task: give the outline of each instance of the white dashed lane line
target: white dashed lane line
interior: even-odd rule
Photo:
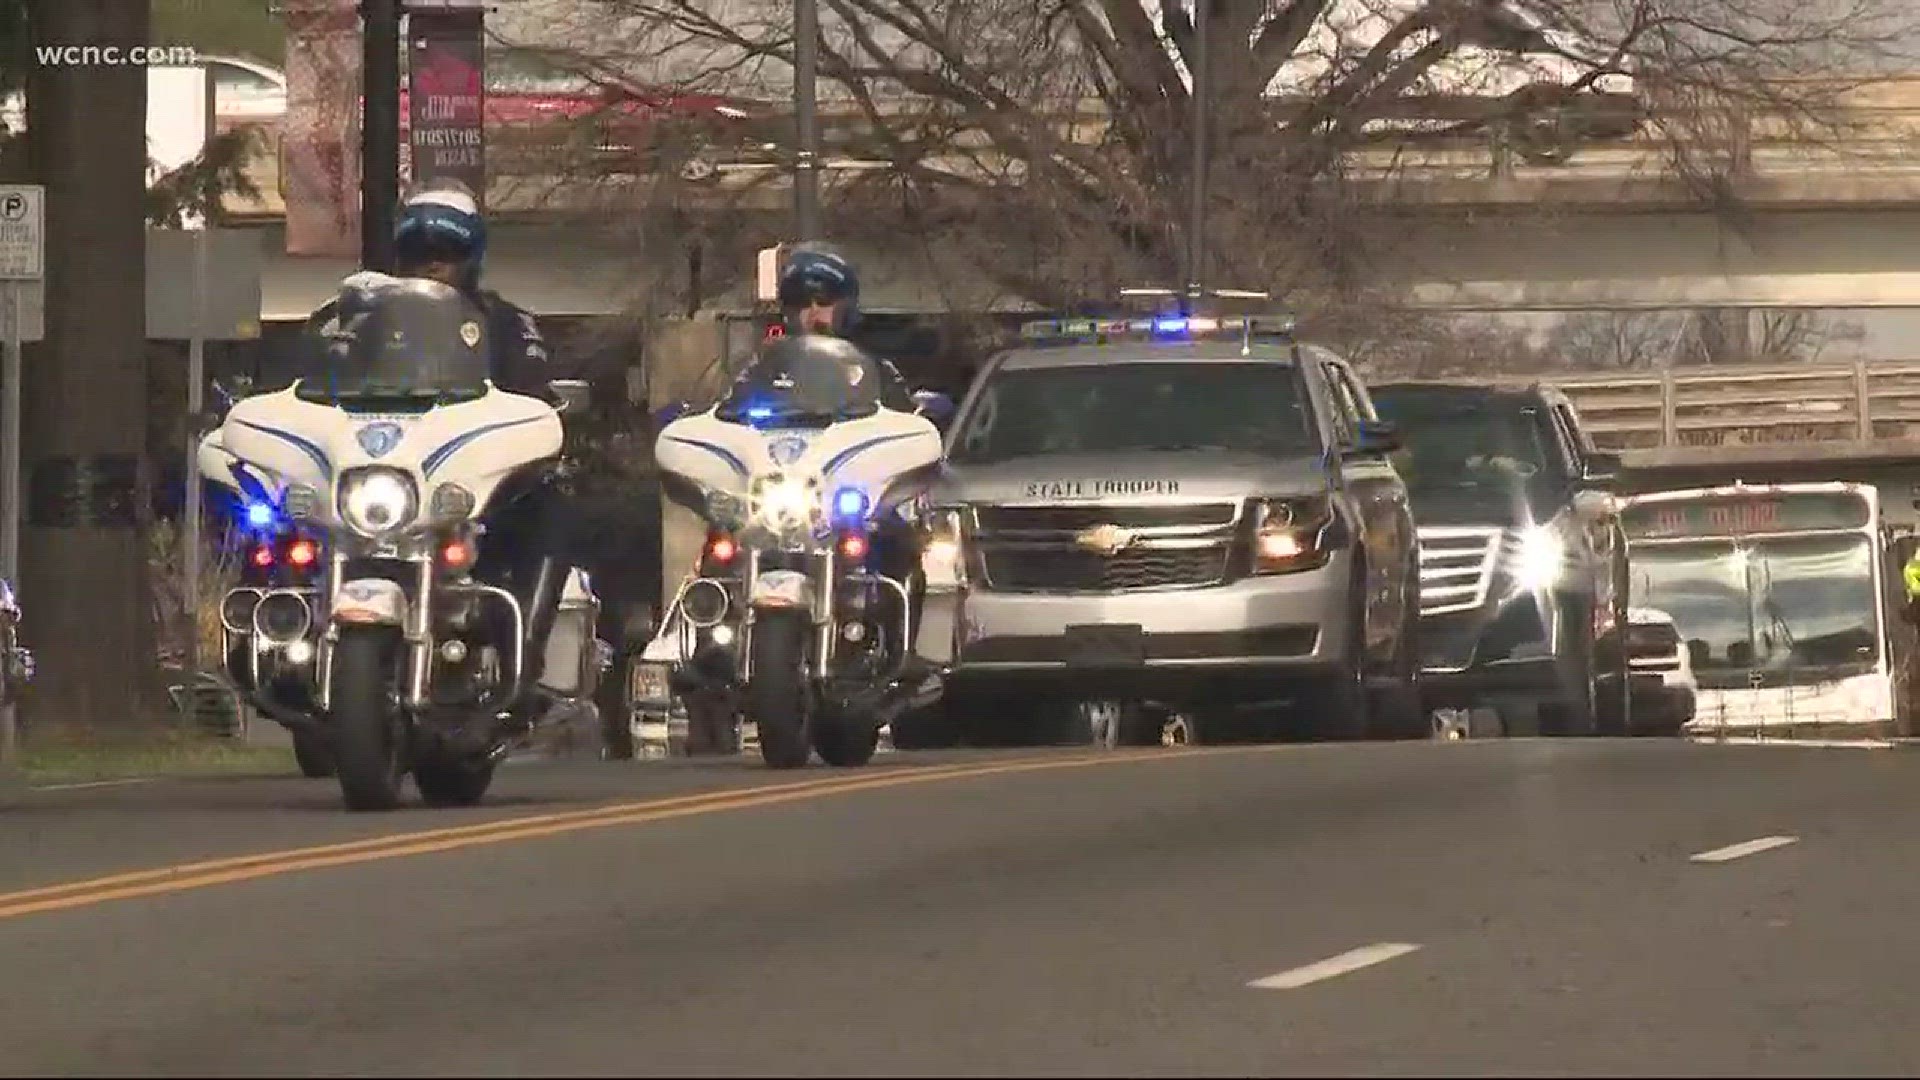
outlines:
[[[1299,988],[1356,971],[1404,956],[1420,949],[1420,945],[1399,943],[1378,943],[1356,949],[1313,963],[1257,979],[1247,984],[1250,988],[1288,990]]]
[[[1690,861],[1708,864],[1723,863],[1772,850],[1796,843],[1798,837],[1774,835],[1760,838],[1692,855]]]

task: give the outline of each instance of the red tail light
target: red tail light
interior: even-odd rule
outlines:
[[[319,552],[317,544],[313,541],[308,539],[295,540],[289,547],[287,554],[287,561],[292,566],[303,569],[313,566],[317,561]]]
[[[869,550],[869,544],[866,536],[850,533],[842,536],[839,543],[839,551],[842,556],[851,560],[859,560],[864,558]]]
[[[275,561],[274,551],[271,545],[263,544],[256,547],[250,555],[250,561],[255,567],[262,568],[271,567]]]
[[[714,560],[720,563],[730,563],[737,554],[737,546],[730,536],[720,535],[712,538],[708,545],[708,555]]]
[[[457,538],[444,543],[440,553],[442,564],[449,568],[462,569],[471,565],[475,554],[472,546],[465,538]]]

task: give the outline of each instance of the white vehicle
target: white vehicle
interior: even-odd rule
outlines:
[[[1872,485],[1833,482],[1744,485],[1647,493],[1628,498],[1622,511],[1635,602],[1669,613],[1686,645],[1698,687],[1696,715],[1684,726],[1689,735],[1752,736],[1781,732],[1857,737],[1893,730],[1899,721],[1892,634],[1887,559],[1878,494]]]
[[[554,466],[562,447],[561,410],[541,399],[495,390],[487,379],[485,318],[447,285],[366,273],[344,282],[341,306],[358,322],[353,338],[337,340],[329,377],[239,401],[199,449],[200,472],[240,493],[247,521],[263,535],[249,562],[274,574],[230,591],[220,610],[229,673],[258,709],[303,737],[307,772],[334,771],[350,809],[396,807],[408,773],[430,806],[477,803],[535,705],[590,702],[603,658],[592,633],[598,605],[581,573],[569,571],[537,688],[524,677],[527,613],[513,593],[488,581],[482,515],[509,502]],[[554,383],[565,409],[585,402],[585,383]]]
[[[1629,735],[1677,735],[1696,713],[1699,686],[1691,663],[1691,654],[1672,616],[1663,610],[1640,607],[1628,608],[1628,627],[1625,644],[1630,670],[1630,699],[1632,703]]]
[[[762,758],[772,768],[806,765],[810,748],[831,766],[864,766],[877,750],[880,730],[896,711],[926,701],[909,676],[912,608],[908,569],[889,576],[886,545],[910,525],[926,482],[941,464],[941,434],[924,414],[945,406],[939,394],[895,401],[887,375],[876,361],[845,340],[808,336],[769,342],[716,407],[675,419],[658,436],[655,455],[672,498],[697,510],[712,527],[701,570],[678,591],[661,624],[686,624],[689,634],[668,636],[677,654],[669,664],[656,650],[635,669],[636,710],[666,713],[671,697],[710,693],[738,699],[757,732]]]

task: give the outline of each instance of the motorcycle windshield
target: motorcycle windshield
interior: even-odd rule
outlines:
[[[881,407],[886,375],[877,360],[846,340],[816,336],[782,338],[762,345],[714,412],[719,420],[758,426],[788,424],[826,423],[872,416]]]
[[[327,344],[325,370],[302,382],[296,393],[305,400],[348,407],[419,407],[473,400],[488,393],[489,364],[485,313],[453,288],[424,280],[390,279],[374,286],[343,289],[339,299],[338,327]]]

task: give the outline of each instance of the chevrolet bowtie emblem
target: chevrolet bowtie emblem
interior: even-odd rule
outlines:
[[[1080,532],[1075,537],[1075,544],[1085,550],[1105,556],[1113,556],[1131,545],[1136,538],[1135,532],[1113,524],[1103,524]]]

